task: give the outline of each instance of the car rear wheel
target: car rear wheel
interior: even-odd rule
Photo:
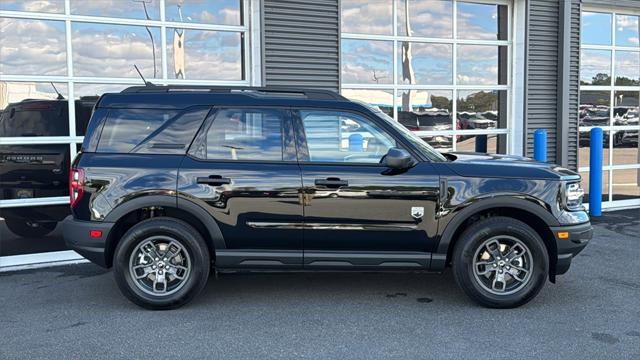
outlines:
[[[173,218],[159,217],[143,221],[131,228],[119,242],[114,255],[114,272],[117,283],[121,291],[129,300],[143,307],[156,310],[178,308],[191,300],[206,286],[210,268],[208,249],[202,237],[197,230],[185,222]]]
[[[453,254],[453,272],[457,283],[470,298],[482,305],[497,308],[511,308],[525,304],[535,297],[543,287],[547,279],[549,263],[547,250],[540,236],[528,225],[518,220],[506,217],[492,217],[480,221],[472,225],[463,232],[455,246]]]

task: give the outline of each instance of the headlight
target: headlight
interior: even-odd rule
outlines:
[[[574,210],[581,209],[583,200],[584,192],[581,186],[580,182],[576,182],[570,183],[565,184],[564,199],[565,207],[570,210]]]

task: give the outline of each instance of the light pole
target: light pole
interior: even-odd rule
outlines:
[[[153,78],[156,78],[157,70],[156,62],[155,45],[154,39],[152,33],[149,28],[149,27],[145,25],[145,29],[146,29],[149,35],[151,42],[152,47],[153,63]],[[146,19],[151,20],[147,10],[146,4],[151,2],[151,0],[132,0],[133,2],[137,2],[142,3]]]

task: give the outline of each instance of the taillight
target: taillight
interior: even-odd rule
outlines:
[[[84,169],[72,168],[70,171],[69,182],[70,200],[71,208],[75,207],[82,197],[84,192]]]

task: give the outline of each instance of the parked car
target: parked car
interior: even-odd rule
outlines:
[[[398,121],[408,129],[412,131],[443,131],[452,130],[452,120],[451,113],[447,110],[438,109],[434,111],[398,111]],[[433,136],[421,136],[422,139],[436,148],[452,148],[452,136],[439,135]],[[456,123],[457,129],[461,129],[459,118]],[[460,135],[457,140],[461,140]]]
[[[112,268],[120,291],[135,304],[152,309],[171,309],[187,303],[205,287],[210,271],[320,271],[442,271],[451,266],[458,285],[475,301],[488,307],[507,308],[519,306],[533,299],[547,282],[568,271],[572,258],[585,247],[593,232],[583,205],[579,174],[561,167],[516,156],[438,152],[381,111],[350,101],[330,91],[278,88],[233,88],[162,86],[144,86],[102,96],[95,107],[80,154],[75,158],[70,174],[71,215],[64,222],[64,235],[67,245],[100,266]],[[343,141],[344,119],[349,119],[349,128],[370,135],[370,140],[355,147]]]
[[[487,111],[487,112],[480,114],[473,112],[462,112],[458,113],[458,120],[461,124],[461,128],[466,130],[489,129],[496,129],[497,120],[490,119],[494,117],[497,119],[497,115],[495,112]],[[485,117],[485,115],[491,117],[489,118]]]
[[[68,144],[49,144],[47,145],[3,145],[0,149],[0,199],[6,200],[45,197],[68,196],[68,178],[70,159],[70,149]],[[0,113],[0,137],[47,136],[68,136],[69,131],[68,102],[63,97],[53,100],[43,100],[29,99],[10,104]],[[21,237],[34,237],[43,236],[54,230],[58,222],[64,219],[70,213],[60,212],[53,208],[35,210],[31,208],[3,209],[1,215],[10,231]],[[86,99],[80,99],[75,102],[77,130],[83,132],[86,128],[92,108],[98,97]]]

